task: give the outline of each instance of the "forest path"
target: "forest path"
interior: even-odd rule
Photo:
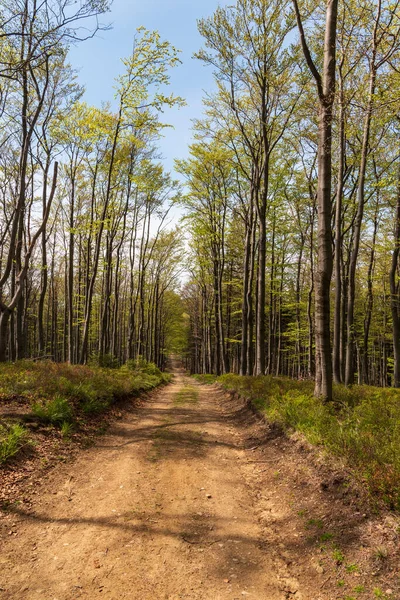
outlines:
[[[279,491],[274,475],[276,467],[274,459],[254,460],[257,451],[250,435],[256,419],[242,401],[236,403],[215,386],[200,385],[177,370],[173,382],[152,394],[142,407],[115,423],[109,435],[102,437],[96,446],[82,453],[74,463],[61,465],[42,486],[42,493],[30,513],[15,510],[13,526],[14,535],[5,536],[0,554],[0,600],[76,600],[80,598],[99,598],[147,600],[167,599],[172,600],[195,599],[209,600],[236,599],[281,600],[292,598],[307,600],[330,597],[310,592],[310,584],[319,589],[317,572],[308,580],[306,596],[300,590],[299,581],[290,572],[292,561],[285,559],[282,541],[287,535],[294,545],[296,537],[289,515],[293,500],[285,490]],[[257,487],[257,476],[260,466],[270,470],[268,489]],[[292,551],[298,556],[297,573],[303,550],[295,546]],[[274,527],[280,521],[278,533]]]

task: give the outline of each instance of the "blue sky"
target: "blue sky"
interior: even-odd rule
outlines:
[[[100,32],[97,37],[71,48],[70,59],[72,66],[79,70],[79,81],[86,86],[85,101],[91,104],[100,106],[102,102],[114,100],[114,78],[124,70],[120,59],[130,54],[136,29],[141,25],[151,30],[157,29],[163,38],[169,41],[182,52],[180,56],[183,64],[171,71],[171,82],[170,91],[185,98],[188,106],[180,109],[171,109],[164,114],[165,121],[173,125],[175,129],[166,129],[160,144],[166,170],[172,171],[174,158],[184,158],[187,154],[187,147],[191,140],[191,120],[201,115],[203,90],[210,90],[213,86],[212,70],[191,57],[202,46],[202,40],[197,30],[196,19],[211,15],[218,6],[227,4],[228,0],[114,0],[110,13],[102,18],[103,22],[113,23],[110,31]]]

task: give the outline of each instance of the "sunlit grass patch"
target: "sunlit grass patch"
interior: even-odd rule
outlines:
[[[191,386],[184,386],[180,391],[175,394],[174,400],[174,404],[178,405],[183,404],[190,404],[197,403],[198,399],[199,393],[197,389]]]
[[[33,417],[39,422],[60,428],[62,437],[66,439],[70,436],[73,427],[95,415],[104,412],[115,402],[124,398],[135,397],[160,385],[169,381],[170,376],[163,373],[152,363],[132,361],[119,368],[107,368],[96,366],[86,366],[54,363],[50,361],[24,361],[0,364],[0,404],[17,400],[27,410],[20,420]],[[18,429],[14,429],[12,434],[10,440],[18,437]],[[5,454],[13,452],[11,445],[9,450],[4,449]],[[3,426],[2,437],[6,438]]]

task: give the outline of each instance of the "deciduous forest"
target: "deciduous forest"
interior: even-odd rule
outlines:
[[[107,5],[87,3],[74,13],[70,5],[23,2],[4,5],[1,62],[1,316],[0,359],[45,358],[84,364],[92,357],[107,365],[142,356],[162,366],[168,352],[169,328],[174,331],[183,311],[190,319],[189,345],[181,335],[179,346],[193,372],[289,375],[296,378],[316,377],[316,393],[330,399],[334,382],[400,386],[400,325],[398,271],[400,201],[398,132],[399,128],[399,7],[388,2],[328,3],[328,8],[290,2],[245,1],[220,9],[198,24],[204,43],[195,58],[213,69],[217,89],[204,97],[204,113],[194,124],[194,139],[188,158],[175,163],[184,185],[163,170],[157,155],[157,140],[164,130],[163,107],[182,104],[184,100],[168,93],[169,69],[179,64],[179,52],[155,32],[138,30],[131,56],[123,61],[124,70],[116,79],[118,109],[90,107],[80,100],[82,92],[68,63],[68,45],[97,32],[82,27],[106,10]],[[169,227],[169,209],[174,203],[184,207],[185,215],[177,228]]]
[[[382,556],[359,555],[361,547],[382,547],[372,533],[364,545],[361,530],[368,511],[400,510],[400,141],[400,0],[236,0],[197,20],[201,43],[190,59],[213,75],[213,86],[203,91],[202,108],[193,121],[189,148],[170,148],[175,169],[165,169],[160,143],[169,126],[169,112],[186,107],[186,99],[173,92],[172,76],[182,65],[181,51],[157,31],[140,25],[132,34],[132,51],[122,62],[109,95],[91,106],[69,57],[71,48],[87,46],[100,34],[107,38],[112,0],[1,0],[0,5],[0,417],[0,463],[7,463],[2,503],[19,497],[8,477],[19,469],[18,459],[47,461],[48,443],[56,457],[61,444],[85,444],[103,419],[128,419],[113,434],[130,455],[138,475],[147,470],[135,448],[157,466],[177,455],[167,479],[186,498],[177,470],[203,453],[207,460],[228,460],[229,452],[260,452],[254,463],[283,463],[280,471],[269,470],[261,485],[276,492],[281,471],[287,474],[289,490],[271,509],[257,494],[242,502],[263,502],[255,510],[275,522],[294,519],[301,530],[303,514],[310,515],[308,531],[330,515],[331,530],[314,533],[328,574],[318,598],[339,598],[339,570],[347,593],[352,594],[350,559],[360,561],[366,581],[357,598],[394,597],[396,567],[375,567]],[[129,508],[145,545],[147,534],[177,537],[183,545],[199,544],[212,528],[191,521],[212,515],[193,503],[190,524],[181,523],[186,504],[163,531],[147,530],[161,515]],[[278,568],[277,595],[255,576],[255,598],[317,598],[306,562],[294,580]],[[156,583],[136,583],[140,596],[115,594],[112,598],[232,598],[217,586],[203,593],[183,572],[162,597]],[[217,551],[236,536],[255,557],[255,539],[225,529],[222,504],[214,527],[222,534],[203,543]],[[139,430],[135,418],[114,407],[166,383],[170,385],[144,401],[146,427]],[[386,553],[398,558],[400,527],[384,523]],[[249,570],[235,589],[231,575],[217,574],[225,589],[246,595],[253,581]],[[343,463],[329,468],[301,455],[316,447]],[[314,485],[302,514],[289,512],[302,485]],[[144,506],[159,482],[150,469],[142,487]],[[228,507],[242,475],[238,472],[220,493]],[[295,540],[288,566],[314,551]],[[239,421],[249,405],[266,419],[268,434],[249,416]],[[185,477],[203,496],[208,487],[189,470]],[[124,479],[131,470],[117,461],[115,469],[126,487],[139,485]],[[7,583],[15,598],[26,598],[11,576]],[[349,493],[343,518],[332,512]],[[255,561],[270,578],[276,567]],[[241,442],[233,445],[226,415]],[[289,437],[295,429],[312,449]],[[344,528],[353,541],[338,543]],[[70,598],[64,589],[53,588],[58,598]],[[203,500],[213,506],[215,490]],[[215,450],[202,436],[214,436]],[[382,577],[374,591],[371,576]],[[98,500],[85,495],[87,507]],[[246,470],[246,487],[254,485]],[[41,598],[36,588],[29,599]]]
[[[399,386],[398,311],[399,178],[398,109],[399,7],[386,3],[356,4],[328,2],[327,11],[293,3],[238,2],[235,7],[222,9],[199,24],[205,43],[197,58],[214,68],[218,92],[205,98],[205,116],[195,123],[195,140],[188,160],[177,163],[190,188],[184,197],[193,251],[191,264],[192,279],[185,291],[191,314],[192,370],[199,372],[288,375],[297,378],[316,376],[316,392],[331,399],[331,382]]]

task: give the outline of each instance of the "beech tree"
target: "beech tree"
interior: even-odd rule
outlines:
[[[89,36],[99,29],[97,17],[108,9],[108,3],[83,2],[77,11],[66,10],[69,3],[47,1],[37,4],[35,0],[18,0],[11,3],[6,2],[2,8],[2,24],[0,40],[0,78],[4,83],[7,99],[20,127],[4,137],[4,143],[9,146],[14,143],[18,156],[18,174],[7,213],[8,225],[8,238],[2,241],[7,244],[7,254],[0,277],[0,288],[2,296],[0,307],[1,338],[0,343],[0,360],[5,360],[9,322],[17,307],[16,326],[16,349],[11,352],[17,358],[23,358],[26,353],[25,325],[23,321],[25,285],[30,261],[36,242],[45,231],[57,182],[57,165],[54,169],[50,197],[46,200],[47,173],[45,174],[43,195],[45,206],[43,210],[42,221],[34,235],[26,234],[26,220],[32,212],[35,167],[29,164],[33,140],[43,114],[54,101],[54,80],[52,73],[58,69],[63,60],[67,41],[78,40],[80,36],[79,22],[92,20]],[[8,117],[3,106],[3,117]]]
[[[336,44],[338,0],[331,0],[327,1],[324,46],[324,57],[322,75],[315,64],[310,51],[303,25],[302,17],[297,0],[293,1],[302,49],[308,66],[315,80],[319,102],[318,175],[318,189],[317,193],[318,211],[318,258],[315,283],[316,369],[315,394],[327,400],[332,400],[332,369],[330,323],[330,290],[332,271],[332,229],[331,225],[332,203],[331,197],[332,187],[332,130],[333,108],[335,97],[336,67]]]

